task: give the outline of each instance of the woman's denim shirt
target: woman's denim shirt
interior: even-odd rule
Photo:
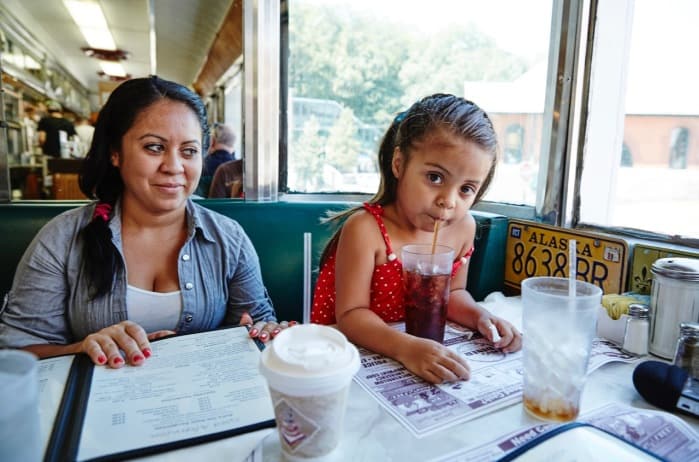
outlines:
[[[66,344],[76,342],[101,329],[128,319],[128,308],[126,304],[127,270],[122,248],[120,204],[118,202],[110,226],[113,244],[122,257],[112,290],[100,298],[90,300],[90,285],[84,265],[85,251],[81,231],[92,217],[95,203],[62,213],[43,227],[26,250],[16,270],[11,291],[7,295],[0,318],[0,347],[21,347],[34,344]],[[177,262],[183,309],[176,329],[179,334],[213,329],[222,325],[236,325],[245,311],[255,320],[275,320],[274,308],[262,281],[258,257],[250,240],[237,222],[188,200],[186,205],[187,239],[179,253]]]

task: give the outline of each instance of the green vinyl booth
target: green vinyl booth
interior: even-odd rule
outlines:
[[[341,211],[354,204],[344,202],[312,202],[290,201],[268,202],[248,202],[240,200],[200,200],[200,204],[238,221],[249,236],[259,255],[263,279],[273,301],[279,319],[303,320],[303,308],[304,233],[311,233],[311,254],[312,284],[317,274],[319,256],[335,228],[320,221],[328,211]],[[40,228],[52,218],[64,211],[84,204],[85,202],[37,202],[0,203],[0,297],[4,295],[11,287],[16,267],[25,250]],[[476,300],[481,300],[490,292],[503,290],[504,264],[508,219],[504,216],[483,212],[472,212],[478,224],[474,253],[469,267],[468,288]]]

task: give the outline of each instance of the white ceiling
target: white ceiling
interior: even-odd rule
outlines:
[[[234,0],[153,0],[156,40],[156,64],[155,73],[164,78],[188,85],[193,83],[206,58],[209,49],[231,5]],[[44,44],[61,65],[92,91],[97,91],[99,64],[96,59],[85,57],[80,48],[88,46],[61,0],[2,0],[3,4],[40,42]],[[134,77],[146,76],[152,73],[150,59],[150,34],[148,14],[149,0],[99,0],[117,47],[130,53],[129,60],[122,62],[127,73]]]

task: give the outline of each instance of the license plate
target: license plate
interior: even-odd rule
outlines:
[[[625,241],[589,232],[569,230],[522,220],[509,220],[505,263],[505,287],[518,292],[522,280],[529,277],[542,276],[569,277],[568,265],[569,243],[571,239],[576,240],[577,270],[577,279],[600,286],[605,294],[624,292],[628,254],[628,247]]]
[[[692,251],[681,249],[677,249],[670,246],[660,247],[642,244],[635,244],[633,251],[633,256],[631,260],[630,287],[631,291],[649,295],[651,291],[652,277],[651,268],[653,263],[659,258],[678,257],[699,258],[699,251]]]

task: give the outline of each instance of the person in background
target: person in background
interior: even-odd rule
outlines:
[[[243,196],[243,162],[241,158],[223,163],[217,168],[212,181],[208,196],[210,198],[238,198]]]
[[[75,130],[79,139],[81,147],[80,151],[82,154],[82,156],[86,155],[90,147],[94,133],[94,128],[89,122],[87,118],[81,116],[76,119]]]
[[[184,86],[153,76],[125,81],[112,92],[98,118],[93,141],[80,176],[80,190],[97,201],[59,215],[43,227],[23,254],[0,316],[0,347],[23,348],[42,357],[74,353],[86,353],[95,364],[120,367],[127,363],[140,366],[151,354],[149,340],[165,335],[211,330],[223,325],[253,324],[250,335],[266,342],[287,324],[277,324],[272,303],[263,284],[257,254],[238,222],[191,202],[190,196],[198,182],[202,166],[202,154],[208,150],[209,133],[205,109],[199,97]]]
[[[436,222],[440,222],[439,243],[455,249],[448,312],[449,319],[479,332],[492,341],[491,326],[495,326],[501,338],[493,344],[506,353],[521,349],[521,334],[507,321],[492,315],[478,305],[466,290],[469,257],[474,249],[476,223],[469,210],[485,193],[493,177],[497,159],[497,140],[492,124],[486,113],[470,101],[449,94],[435,94],[419,101],[397,116],[384,136],[379,152],[381,179],[378,193],[367,203],[335,216],[346,221],[329,242],[321,258],[319,275],[312,306],[311,322],[323,324],[335,324],[353,343],[397,360],[415,374],[432,383],[470,378],[470,371],[464,358],[435,341],[416,337],[394,329],[386,323],[404,320],[402,265],[398,257],[403,246],[409,244],[432,244]]]
[[[37,129],[39,143],[42,148],[44,154],[55,157],[61,157],[61,141],[66,142],[71,136],[75,136],[76,132],[73,123],[63,117],[63,113],[62,106],[57,101],[49,100],[46,104],[48,115],[40,119]]]
[[[24,115],[22,119],[22,124],[24,128],[26,148],[30,153],[34,153],[34,147],[39,146],[38,137],[38,133],[37,131],[39,118],[35,109],[33,106],[25,106]]]
[[[234,147],[236,139],[233,129],[228,125],[220,123],[214,123],[213,127],[210,154],[205,157],[201,178],[196,193],[201,196],[206,197],[209,191],[212,180],[217,168],[223,163],[234,159]]]

